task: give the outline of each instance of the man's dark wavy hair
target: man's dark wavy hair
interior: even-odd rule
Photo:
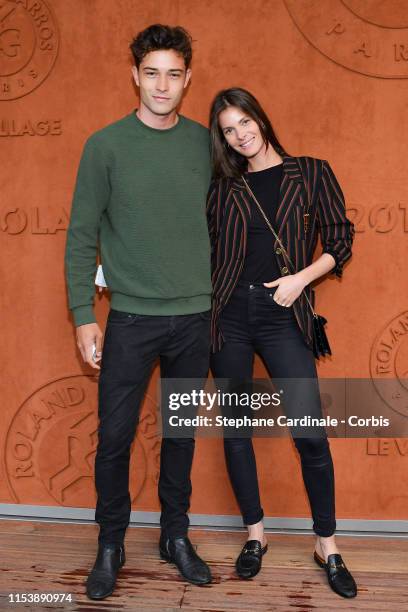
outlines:
[[[137,69],[145,56],[152,51],[163,50],[173,50],[181,55],[184,59],[186,70],[190,66],[192,58],[192,38],[188,31],[180,26],[171,26],[159,24],[154,24],[140,32],[133,40],[130,47]]]

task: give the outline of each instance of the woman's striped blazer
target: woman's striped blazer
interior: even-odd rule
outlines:
[[[309,157],[283,156],[283,174],[274,228],[289,256],[293,266],[288,262],[276,239],[273,253],[283,276],[299,271],[312,263],[317,238],[319,233],[324,252],[331,253],[336,263],[331,272],[341,278],[344,263],[350,258],[355,226],[347,219],[343,193],[331,168],[327,161]],[[207,215],[212,253],[211,260],[213,292],[212,307],[211,341],[213,353],[221,349],[224,340],[218,325],[220,313],[227,303],[239,279],[244,264],[248,228],[254,204],[241,178],[225,177],[212,181],[207,197]],[[293,305],[295,317],[309,347],[313,347],[313,315],[302,292]],[[304,290],[314,306],[314,292],[309,284]],[[307,228],[304,215],[309,214]]]

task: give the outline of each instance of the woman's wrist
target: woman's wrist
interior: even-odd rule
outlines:
[[[328,273],[334,266],[336,262],[333,255],[327,253],[323,253],[317,260],[308,266],[296,273],[301,281],[305,286],[309,284]]]
[[[303,288],[307,286],[313,279],[309,277],[309,275],[306,267],[305,269],[301,270],[300,271],[296,273],[296,275],[301,282],[303,286]]]

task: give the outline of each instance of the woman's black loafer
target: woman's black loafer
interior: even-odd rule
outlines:
[[[246,579],[253,577],[260,571],[262,563],[262,557],[267,551],[268,547],[267,543],[263,548],[261,542],[257,540],[248,540],[245,544],[241,552],[236,561],[236,569],[239,576]]]
[[[357,596],[357,586],[353,577],[345,565],[340,554],[332,554],[328,555],[327,563],[314,551],[314,560],[320,567],[326,570],[329,584],[333,591],[346,598],[351,598]]]

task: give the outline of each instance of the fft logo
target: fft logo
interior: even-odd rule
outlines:
[[[97,380],[96,376],[77,375],[62,378],[47,384],[30,395],[17,411],[7,433],[5,452],[5,466],[9,485],[17,503],[57,504],[64,506],[86,507],[94,505],[95,499],[94,480],[94,461],[96,452],[98,423],[97,416]],[[130,489],[132,502],[136,499],[147,484],[156,485],[159,467],[160,443],[157,432],[157,407],[150,397],[146,396],[137,431],[131,450]]]
[[[19,98],[26,95],[38,87],[48,76],[55,62],[58,51],[59,34],[55,18],[44,0],[0,0],[0,100],[9,100]]]
[[[372,346],[370,358],[370,371],[373,382],[378,393],[391,409],[404,416],[408,416],[408,311],[404,311],[385,325],[376,338]],[[389,384],[385,381],[389,380]]]

